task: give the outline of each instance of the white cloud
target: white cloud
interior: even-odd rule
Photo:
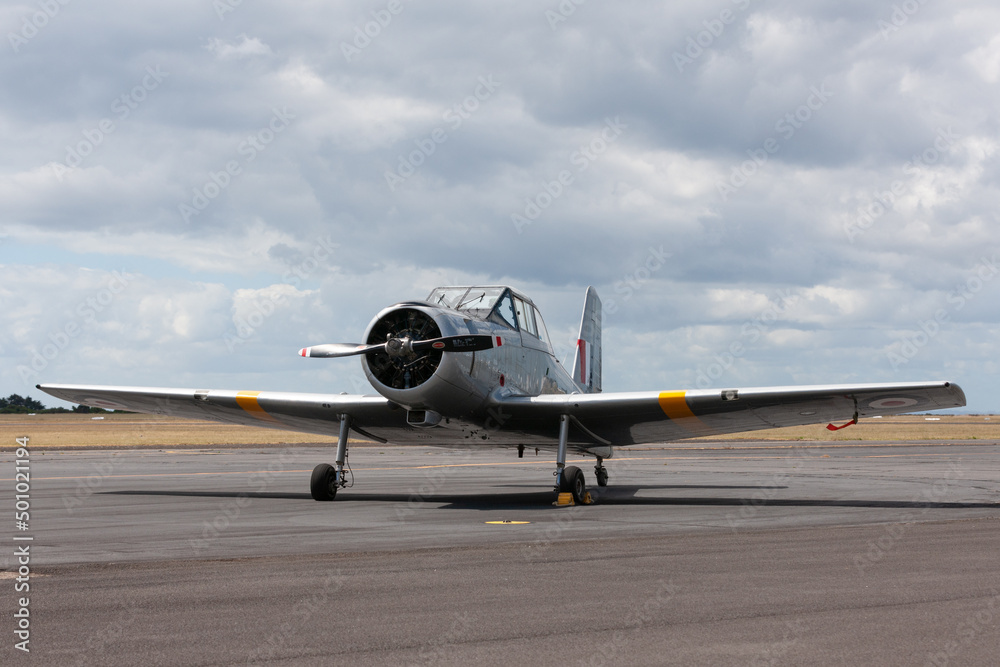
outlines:
[[[212,38],[205,47],[220,59],[235,58],[244,58],[256,56],[271,56],[275,54],[269,46],[256,37],[251,38],[244,34],[239,35],[239,43],[230,43],[218,38]]]
[[[307,343],[357,340],[378,308],[402,298],[422,298],[435,283],[512,282],[538,299],[553,338],[572,339],[584,288],[590,283],[619,308],[607,316],[606,389],[681,387],[784,293],[800,299],[753,342],[724,381],[762,383],[936,377],[945,361],[980,410],[990,408],[997,282],[988,281],[957,311],[948,300],[979,263],[996,252],[998,56],[996,9],[979,0],[958,8],[928,7],[885,37],[870,6],[779,2],[741,12],[680,72],[674,59],[720,12],[699,3],[584,5],[553,31],[538,7],[512,6],[485,16],[477,7],[408,6],[348,63],[339,46],[372,16],[366,3],[244,3],[222,21],[202,2],[100,12],[52,24],[0,68],[0,128],[9,140],[0,159],[0,304],[8,315],[0,332],[0,354],[12,369],[41,347],[77,304],[121,266],[139,277],[46,371],[50,379],[234,385],[249,377],[271,387],[353,391],[357,365],[295,363],[285,355]],[[901,372],[885,362],[886,346],[940,308],[950,309],[944,332]],[[564,169],[574,178],[521,235],[510,221]],[[843,227],[898,180],[903,192],[860,236],[849,241]],[[55,167],[107,117],[115,124],[76,169],[60,174]],[[122,118],[111,105],[141,85],[151,66],[169,74]],[[930,165],[912,171],[906,164],[931,146],[942,127],[960,137]],[[594,159],[578,157],[616,115],[629,127]],[[214,181],[228,181],[198,214],[186,222],[177,209]],[[412,154],[419,163],[402,186],[390,191],[384,176]],[[718,187],[738,168],[753,172],[723,201]],[[650,252],[661,247],[670,255],[648,278],[640,271]],[[226,342],[251,316],[261,324],[235,348]],[[803,110],[815,85],[833,92],[820,108]],[[268,126],[277,108],[295,117],[278,133]],[[498,90],[478,100],[481,76],[500,82]],[[761,164],[760,151],[769,137],[779,143]],[[9,370],[0,380],[16,391],[21,380]],[[234,160],[240,173],[221,176]],[[274,315],[257,312],[270,299]]]

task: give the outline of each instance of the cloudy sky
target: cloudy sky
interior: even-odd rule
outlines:
[[[379,308],[447,284],[513,284],[535,298],[562,359],[571,351],[587,284],[596,286],[605,303],[604,389],[610,391],[945,379],[962,384],[972,411],[1000,412],[997,351],[1000,334],[997,143],[1000,108],[1000,9],[990,2],[790,1],[449,3],[400,0],[321,2],[177,1],[166,3],[38,0],[3,4],[0,194],[0,395],[20,393],[58,404],[33,388],[39,382],[350,392],[369,391],[357,360],[308,360],[295,355],[304,344],[358,341]]]

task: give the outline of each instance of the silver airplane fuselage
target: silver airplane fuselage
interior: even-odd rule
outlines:
[[[436,324],[436,330],[421,337],[488,335],[494,339],[494,347],[465,354],[438,354],[427,377],[421,379],[416,372],[407,375],[406,360],[391,370],[398,371],[389,377],[379,369],[378,359],[362,356],[363,369],[368,380],[379,394],[411,412],[429,411],[437,416],[483,425],[489,422],[494,407],[507,397],[580,392],[580,388],[555,356],[540,316],[529,299],[512,290],[507,290],[512,298],[519,299],[534,321],[536,334],[500,323],[486,311],[460,310],[423,301],[401,302],[385,308],[376,315],[364,334],[368,344],[383,342],[380,335],[388,322],[400,322],[389,335],[403,335],[405,341],[415,331],[405,328],[415,321],[411,328],[431,329],[421,315]]]

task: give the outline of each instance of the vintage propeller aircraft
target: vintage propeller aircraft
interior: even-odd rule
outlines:
[[[609,477],[603,461],[613,456],[614,447],[670,441],[704,435],[848,420],[855,424],[860,417],[965,406],[964,392],[951,382],[902,383],[601,393],[601,302],[593,287],[587,289],[572,371],[565,369],[554,355],[543,320],[529,297],[506,285],[435,288],[424,301],[401,302],[379,311],[368,327],[363,344],[323,344],[301,349],[299,355],[310,358],[361,356],[362,368],[378,395],[359,395],[44,384],[37,387],[58,398],[89,406],[302,431],[339,436],[335,465],[319,464],[312,473],[310,488],[314,500],[332,500],[347,483],[348,438],[351,433],[376,442],[464,447],[516,447],[520,457],[526,446],[556,450],[556,491],[570,492],[578,503],[587,498],[585,478],[579,467],[566,465],[568,452],[594,456],[597,485],[606,487]]]

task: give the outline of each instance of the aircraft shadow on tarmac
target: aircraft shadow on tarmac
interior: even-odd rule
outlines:
[[[778,507],[847,507],[903,509],[957,509],[980,508],[1000,508],[1000,503],[980,502],[938,502],[879,499],[764,498],[758,497],[639,497],[635,495],[638,491],[656,488],[678,488],[678,487],[628,486],[620,486],[612,488],[600,489],[599,494],[594,494],[596,502],[608,505],[618,504],[626,505],[731,506]],[[751,487],[760,490],[788,487]]]
[[[158,496],[191,497],[220,498],[264,498],[279,499],[312,500],[311,495],[307,493],[270,492],[206,491],[137,490],[123,490],[121,491],[114,491],[98,492],[98,495]]]
[[[727,507],[843,507],[901,509],[1000,509],[1000,503],[982,502],[942,502],[860,499],[818,499],[803,498],[793,499],[746,497],[662,497],[636,496],[639,491],[661,489],[743,489],[768,490],[788,487],[753,487],[652,485],[648,486],[620,486],[594,489],[590,490],[596,505],[720,506]],[[442,505],[441,509],[456,509],[492,511],[517,508],[527,509],[550,507],[555,496],[551,490],[537,492],[490,495],[485,493],[462,495],[457,494],[379,493],[343,492],[330,504],[368,502],[411,503],[415,502]],[[236,498],[240,497],[301,500],[312,500],[307,493],[262,492],[138,490],[98,492],[103,495],[165,496],[219,498]]]
[[[403,494],[391,494],[348,492],[342,492],[334,502],[407,502],[418,500],[430,503],[474,504],[478,500],[490,504],[491,508],[495,508],[497,499],[501,499],[514,505],[550,505],[554,498],[552,491],[537,491],[530,493],[495,495],[479,494],[473,496],[440,494],[432,495],[424,495],[414,492]],[[99,495],[172,496],[181,497],[232,498],[260,498],[306,500],[312,500],[311,495],[307,493],[269,492],[154,490],[99,491]],[[640,487],[615,487],[631,489],[628,494],[633,494],[640,489],[659,489],[774,490],[788,488],[784,486],[675,485],[653,485]],[[516,487],[538,489],[538,485],[505,485],[504,488]],[[607,493],[609,489],[602,489],[600,493]],[[597,492],[592,492],[593,497],[597,498]]]

